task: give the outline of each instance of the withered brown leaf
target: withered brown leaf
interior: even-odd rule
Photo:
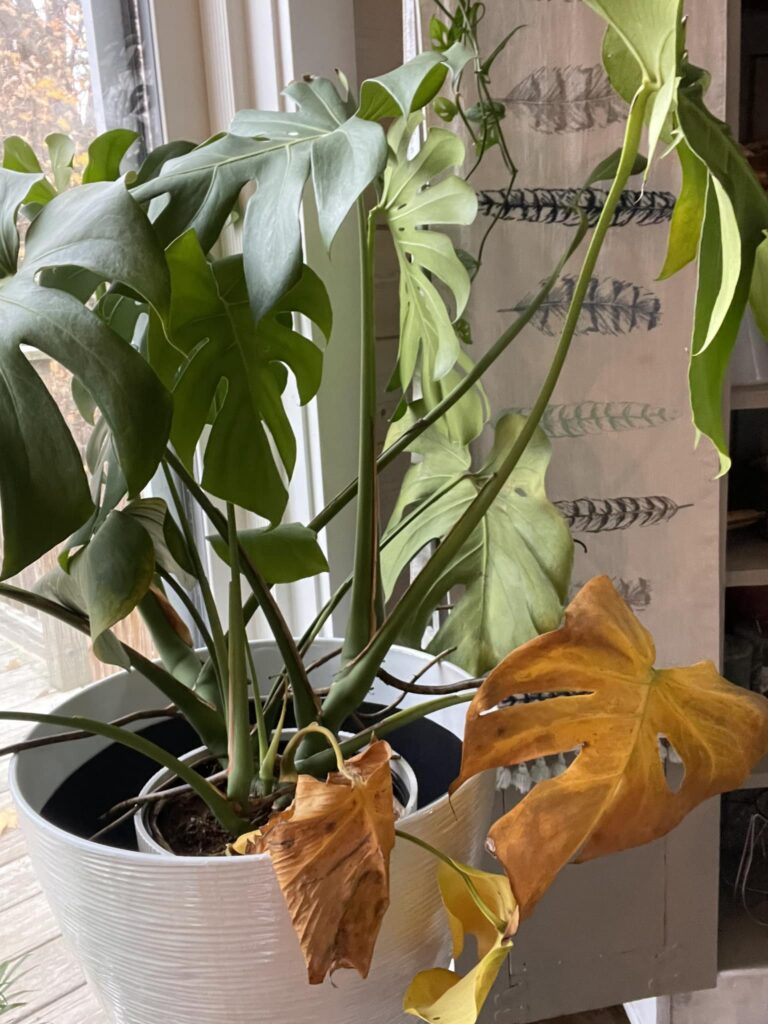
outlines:
[[[327,974],[341,968],[353,968],[366,978],[383,917],[389,904],[389,857],[395,841],[392,783],[390,767],[391,749],[386,742],[378,741],[345,763],[345,773],[333,772],[324,783],[308,775],[299,775],[294,802],[287,810],[273,817],[261,831],[241,837],[233,847],[235,853],[269,852],[282,891],[307,964],[310,984],[322,983]]]

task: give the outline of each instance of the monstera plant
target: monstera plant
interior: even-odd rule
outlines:
[[[434,125],[458,109],[442,88],[474,74],[480,87],[481,149],[500,142],[486,85],[492,59],[480,58],[473,29],[481,5],[460,2],[452,18],[432,26],[438,47],[353,91],[346,82],[307,77],[286,87],[291,112],[242,111],[226,132],[201,145],[170,143],[150,153],[137,172],[118,173],[130,135],[111,133],[94,143],[81,184],[68,188],[73,154],[51,135],[52,181],[20,139],[8,140],[0,180],[0,501],[4,544],[0,596],[41,610],[90,635],[99,658],[144,676],[191,726],[213,765],[209,776],[124,723],[76,715],[0,711],[0,718],[58,727],[58,742],[89,733],[130,748],[171,771],[223,856],[269,853],[314,984],[342,966],[367,974],[389,898],[389,859],[394,846],[412,842],[433,852],[457,956],[468,934],[477,940],[478,965],[463,977],[441,967],[418,974],[405,995],[405,1010],[425,1021],[474,1022],[518,927],[564,865],[646,842],[669,832],[701,800],[738,785],[768,748],[768,702],[725,682],[710,663],[657,670],[652,640],[604,577],[588,582],[563,615],[572,561],[571,535],[544,488],[550,446],[539,426],[564,365],[607,232],[629,180],[670,148],[682,163],[682,188],[672,221],[665,276],[699,258],[690,375],[694,424],[729,464],[720,410],[723,383],[741,317],[750,297],[761,322],[768,320],[768,201],[727,130],[705,107],[706,73],[688,63],[680,0],[584,0],[607,24],[603,59],[615,89],[630,102],[623,144],[584,184],[611,182],[600,214],[590,226],[575,196],[576,237],[527,307],[476,362],[469,355],[463,314],[478,264],[455,250],[448,230],[473,222],[478,200],[461,173],[466,146],[454,129]],[[441,709],[470,701],[458,786],[485,770],[553,754],[573,755],[565,774],[541,784],[492,828],[487,843],[506,873],[487,874],[454,859],[394,820],[388,735]],[[358,224],[361,281],[359,386],[337,401],[359,404],[359,475],[308,524],[283,521],[298,447],[286,406],[290,380],[304,405],[319,392],[334,310],[318,272],[303,261],[302,214],[310,196],[327,249],[349,218]],[[527,415],[505,412],[492,425],[481,379],[534,315],[586,240],[554,358]],[[291,635],[273,586],[328,571],[317,534],[355,498],[354,570],[299,639]],[[399,275],[400,339],[391,382],[401,399],[383,451],[376,450],[377,352],[374,317],[376,234],[383,227],[391,234]],[[459,594],[428,645],[437,662],[448,652],[470,675],[443,687],[387,677],[392,687],[426,699],[360,718],[392,645],[422,646],[427,628],[449,591]],[[33,345],[71,372],[74,397],[91,433],[84,458],[27,354]],[[312,685],[312,644],[345,594],[350,604],[338,668],[322,691]],[[275,638],[281,667],[266,689],[260,685],[245,631],[258,610]],[[189,510],[208,519],[212,549],[230,576],[226,617],[217,606]],[[404,451],[414,457],[388,525],[381,524],[377,477]],[[115,635],[112,627],[138,609],[160,654],[154,663]],[[686,764],[685,780],[675,792],[668,786],[658,752],[658,736],[667,737]],[[30,592],[8,579],[52,549],[58,565]],[[235,219],[243,251],[222,257],[216,244]],[[471,443],[492,428],[490,455],[476,462]],[[259,527],[238,530],[238,507],[262,518]],[[145,491],[153,478],[163,482],[168,502]],[[195,651],[190,626],[203,640]]]

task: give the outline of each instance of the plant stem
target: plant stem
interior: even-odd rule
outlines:
[[[215,649],[211,634],[203,616],[189,594],[172,573],[158,566],[157,571],[159,576],[174,593],[184,606],[195,626],[198,630],[210,657],[214,657]]]
[[[169,701],[175,705],[197,732],[201,740],[216,758],[226,756],[226,730],[225,723],[219,711],[202,699],[161,666],[147,658],[121,640],[121,645],[132,668],[139,672],[161,692]],[[87,616],[34,593],[3,582],[0,586],[0,597],[5,597],[48,614],[90,637],[90,628]]]
[[[581,244],[587,232],[587,225],[583,220],[572,241],[554,269],[526,309],[517,319],[512,322],[474,366],[442,400],[420,418],[378,457],[378,471],[387,466],[430,426],[445,415],[481,378],[531,321],[554,287],[564,267]],[[322,509],[308,525],[314,530],[319,532],[357,495],[357,480],[351,482]]]
[[[494,912],[481,898],[471,878],[460,864],[421,838],[396,828],[395,833],[397,837],[408,841],[420,847],[457,873],[465,884],[474,903],[486,919],[502,934],[507,931],[508,923],[499,918]]]
[[[100,736],[118,743],[146,756],[171,771],[190,786],[206,804],[224,828],[238,835],[247,829],[248,823],[238,815],[222,794],[210,783],[190,766],[173,756],[161,747],[140,735],[112,725],[84,717],[0,711],[0,720],[30,722],[70,728]]]
[[[361,313],[361,341],[358,485],[354,565],[349,615],[342,656],[342,662],[350,662],[367,645],[377,626],[377,598],[380,588],[378,545],[378,493],[375,439],[376,403],[376,361],[374,286],[376,210],[367,213],[362,198],[358,203],[358,218],[360,234],[362,306]]]
[[[162,464],[165,478],[177,515],[192,562],[195,576],[200,587],[213,641],[215,655],[214,660],[217,670],[222,703],[222,707],[226,712],[226,693],[224,681],[228,655],[225,637],[212,591],[197,547],[192,529],[189,523],[169,464],[170,460],[166,457]]]
[[[260,766],[267,754],[269,743],[268,732],[264,712],[264,704],[260,693],[255,665],[251,648],[246,633],[245,640],[245,645],[250,673],[256,722],[259,757]]]
[[[155,594],[150,589],[138,603],[138,610],[150,634],[160,659],[171,674],[190,689],[194,687],[202,668],[201,660],[191,647],[181,638],[167,618]]]
[[[443,696],[399,711],[382,721],[341,742],[340,747],[345,758],[349,757],[365,746],[375,738],[383,738],[398,729],[442,709],[471,701],[475,694],[471,692]],[[318,775],[329,770],[331,766],[328,752],[320,752],[298,760],[295,765],[300,773]]]
[[[92,737],[92,733],[83,731],[69,731],[60,733],[20,741],[0,748],[0,758],[29,750],[65,742],[75,741]],[[107,724],[118,727],[138,721],[145,721],[153,719],[178,717],[179,711],[174,706],[156,709],[146,709],[127,714],[111,721]]]
[[[651,90],[650,85],[643,85],[634,99],[629,115],[618,169],[588,248],[574,291],[571,303],[554,358],[530,414],[514,443],[472,502],[439,544],[431,558],[401,598],[362,654],[337,677],[323,706],[322,722],[336,730],[365,698],[384,656],[416,611],[426,599],[447,565],[457,556],[500,492],[531,440],[555,388],[570,348],[590,282],[616,207],[633,169],[641,141],[646,106]]]
[[[229,770],[227,793],[228,799],[241,809],[247,808],[254,771],[253,755],[251,747],[248,680],[245,649],[246,641],[243,615],[237,528],[234,504],[227,503],[227,523],[229,539],[230,580],[229,587],[228,676],[228,696],[227,703],[228,725],[228,760]]]
[[[336,768],[342,774],[347,774],[342,749],[335,735],[329,730],[313,722],[307,727],[296,732],[286,746],[281,759],[280,783],[295,782],[298,774],[296,769],[295,756],[304,739],[309,735],[320,735],[326,740],[330,747],[336,762]]]
[[[253,592],[253,601],[249,598],[243,609],[244,620],[249,616],[249,609],[253,608],[254,603],[261,607],[282,656],[292,689],[297,725],[301,727],[318,718],[319,712],[318,705],[294,639],[269,587],[249,558],[243,546],[239,543],[238,552],[242,571]],[[184,482],[188,489],[223,540],[228,543],[227,520],[215,506],[176,455],[169,450],[166,455],[168,463]]]
[[[265,756],[261,761],[260,768],[260,779],[266,795],[270,792],[275,781],[274,768],[282,736],[287,707],[287,691],[284,691],[283,701],[279,719],[273,732],[272,738]]]

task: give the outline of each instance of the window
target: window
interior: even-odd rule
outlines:
[[[76,146],[75,173],[83,169],[88,144],[94,136],[111,127],[132,127],[141,137],[134,149],[136,159],[140,158],[142,145],[152,146],[160,141],[151,49],[147,46],[146,21],[136,0],[0,0],[0,80],[3,84],[3,136],[17,135],[28,142],[46,168],[46,136],[53,131],[71,136]],[[2,601],[0,605],[0,685],[21,700],[53,688],[66,689],[109,674],[112,669],[93,658],[86,638],[45,615]],[[70,374],[42,353],[29,352],[29,358],[61,408],[82,450],[90,433],[72,401]],[[151,646],[139,618],[122,623],[120,634],[134,646],[150,652]],[[22,572],[17,582],[27,588],[56,565],[52,553]]]

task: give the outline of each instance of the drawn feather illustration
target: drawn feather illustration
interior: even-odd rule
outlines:
[[[652,585],[650,580],[643,577],[632,578],[610,577],[615,588],[624,601],[636,612],[643,612],[650,606],[652,599]],[[568,598],[569,602],[583,586],[584,582],[575,582],[570,589]]]
[[[536,188],[485,190],[478,193],[479,210],[481,215],[512,221],[551,224],[555,223],[575,227],[580,223],[579,210],[585,216],[590,227],[596,225],[609,191],[601,188],[574,189],[573,188]],[[628,189],[623,192],[611,221],[612,228],[629,225],[652,226],[670,222],[674,211],[675,197],[671,192]]]
[[[576,329],[576,335],[592,335],[617,336],[641,329],[651,331],[657,327],[661,319],[661,301],[655,294],[640,286],[617,279],[592,277]],[[558,335],[568,312],[577,280],[574,275],[566,275],[552,290],[548,298],[535,313],[531,322],[541,333],[551,337]],[[528,295],[512,309],[500,309],[499,312],[523,312],[532,300],[532,295]]]
[[[601,63],[590,66],[539,67],[513,88],[504,100],[508,108],[529,117],[532,129],[547,134],[571,133],[606,127],[627,117],[627,104],[614,90]]]
[[[669,498],[664,496],[626,497],[614,498],[581,498],[573,500],[563,500],[554,502],[574,532],[595,533],[609,531],[623,530],[636,526],[643,527],[656,525],[671,520],[679,510],[691,505],[679,505]]]
[[[600,433],[657,427],[673,421],[679,417],[679,411],[636,402],[602,402],[587,400],[578,403],[564,404],[554,404],[547,406],[539,425],[550,438],[573,438]],[[531,408],[515,408],[510,410],[528,416]]]

